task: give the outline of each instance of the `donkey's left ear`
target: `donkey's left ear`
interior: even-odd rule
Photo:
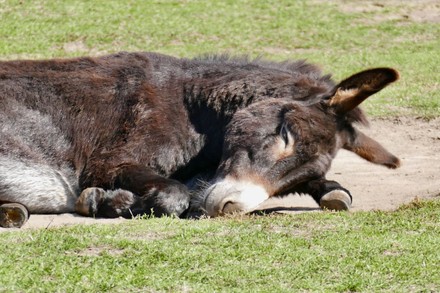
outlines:
[[[395,69],[389,68],[375,68],[357,73],[342,81],[335,87],[333,96],[329,100],[329,105],[335,109],[336,113],[343,115],[356,107],[365,100],[365,99],[379,91],[399,78],[399,74]]]

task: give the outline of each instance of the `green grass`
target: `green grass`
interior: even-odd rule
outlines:
[[[293,292],[297,291],[352,292],[416,292],[440,290],[440,221],[440,201],[413,202],[395,212],[319,213],[308,213],[297,215],[247,216],[193,221],[170,218],[135,220],[119,225],[108,225],[80,226],[43,230],[2,233],[0,241],[0,290],[16,291],[101,292],[105,291],[124,292],[155,292],[159,291],[178,292],[217,292],[221,291],[266,292]]]
[[[192,221],[169,218],[137,220],[114,226],[83,226],[0,233],[0,291],[56,292],[91,292],[114,291],[118,292],[179,291],[189,292],[220,291],[266,292],[317,291],[399,292],[440,291],[440,205],[438,201],[416,202],[395,212],[309,213],[298,215],[245,216],[241,217]],[[110,1],[106,0],[84,1],[7,1],[0,1],[0,59],[69,57],[83,55],[99,55],[119,51],[155,51],[182,57],[189,57],[212,52],[262,56],[274,60],[306,58],[340,79],[365,68],[376,66],[396,67],[401,73],[401,80],[364,103],[369,114],[375,116],[418,116],[432,118],[440,115],[439,57],[440,29],[439,23],[414,21],[411,16],[413,12],[424,8],[424,4],[394,1],[381,1],[383,5],[354,1],[206,1]]]
[[[370,114],[377,116],[404,115],[434,117],[440,114],[440,88],[438,79],[440,64],[438,53],[440,46],[440,24],[433,22],[419,22],[411,19],[412,13],[425,9],[426,3],[417,4],[395,1],[385,1],[383,5],[365,3],[361,5],[356,1],[293,1],[289,0],[249,1],[111,1],[107,0],[75,1],[8,0],[1,3],[0,59],[61,57],[84,55],[100,55],[121,50],[134,51],[155,51],[182,57],[190,57],[205,53],[229,52],[235,54],[261,55],[274,60],[307,58],[310,62],[319,63],[325,72],[333,73],[338,80],[352,73],[372,66],[388,66],[397,68],[402,74],[402,80],[364,104]]]

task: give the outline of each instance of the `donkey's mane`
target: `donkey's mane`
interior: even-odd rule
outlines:
[[[259,68],[271,69],[294,75],[299,75],[297,74],[305,75],[313,79],[326,84],[330,87],[335,87],[336,83],[332,79],[331,73],[323,75],[322,71],[318,66],[308,63],[305,59],[280,61],[281,62],[267,60],[260,56],[252,59],[247,55],[240,55],[236,56],[228,54],[207,54],[194,58],[194,60],[202,62],[206,64],[228,64],[240,67],[245,67],[252,66]],[[350,123],[358,123],[367,126],[369,125],[368,119],[361,108],[357,107],[345,115],[347,119]]]
[[[195,58],[194,60],[201,61],[205,63],[218,64],[230,64],[241,67],[248,66],[253,66],[263,68],[276,70],[292,74],[302,74],[307,75],[317,80],[329,83],[334,85],[330,74],[323,75],[321,70],[318,66],[308,63],[303,59],[291,61],[292,60],[280,61],[281,62],[267,60],[260,56],[253,59],[247,55],[214,54],[207,54]]]

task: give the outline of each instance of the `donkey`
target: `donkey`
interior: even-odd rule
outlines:
[[[0,207],[0,225],[21,226],[25,217],[15,217],[25,213],[20,204],[31,213],[57,213],[74,212],[85,216],[129,218],[144,214],[185,216],[190,204],[210,216],[219,216],[227,213],[251,211],[271,196],[282,196],[293,192],[310,194],[323,209],[348,210],[352,201],[351,193],[335,181],[326,180],[325,176],[338,150],[344,148],[373,163],[396,169],[400,161],[378,143],[355,128],[356,123],[367,124],[366,117],[357,105],[398,78],[398,72],[390,68],[375,68],[358,73],[336,84],[329,75],[323,75],[317,67],[302,61],[288,61],[280,63],[223,56],[209,56],[193,59],[181,59],[154,53],[122,53],[94,58],[85,57],[71,59],[0,61],[0,203],[7,203]],[[189,189],[184,183],[198,178],[199,174],[212,174],[204,187],[191,197]]]

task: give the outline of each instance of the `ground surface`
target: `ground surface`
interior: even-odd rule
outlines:
[[[429,121],[411,118],[396,118],[392,120],[377,119],[371,122],[371,127],[363,130],[380,142],[390,151],[401,159],[402,165],[398,170],[392,170],[371,164],[346,151],[341,151],[336,158],[328,175],[328,179],[336,180],[352,192],[354,200],[351,211],[368,210],[392,210],[417,198],[421,199],[428,198],[440,197],[440,118]],[[41,228],[75,224],[112,223],[124,221],[124,219],[95,219],[82,217],[70,214],[63,214],[59,215],[32,215],[29,220],[22,229]],[[308,196],[293,195],[286,198],[271,200],[262,207],[269,208],[276,208],[281,207],[284,212],[294,212],[315,211],[319,210],[314,201]]]

